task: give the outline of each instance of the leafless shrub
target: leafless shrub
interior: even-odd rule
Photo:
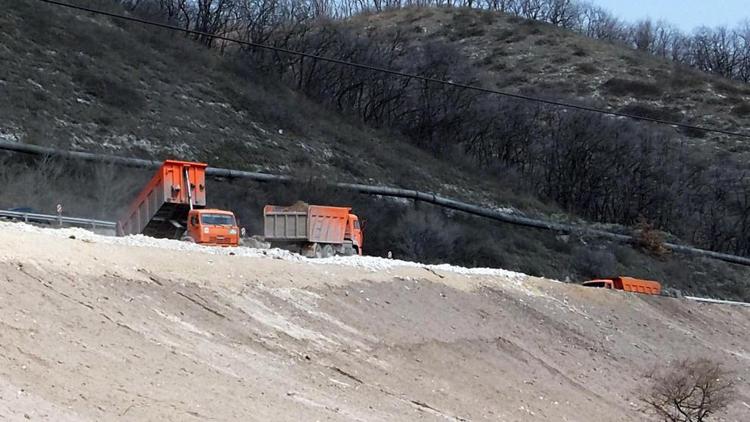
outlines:
[[[750,117],[750,103],[749,103],[744,102],[732,108],[732,114],[733,114],[740,117]]]
[[[110,163],[94,164],[84,164],[64,161],[50,157],[44,157],[38,160],[15,160],[9,156],[0,156],[0,164],[3,169],[0,173],[0,209],[20,207],[29,207],[44,213],[55,213],[56,204],[62,204],[65,215],[90,218],[116,219],[127,203],[136,193],[149,176],[148,172],[125,169]]]
[[[679,121],[683,118],[679,110],[675,108],[665,107],[657,107],[638,102],[634,102],[627,105],[620,110],[625,113],[648,118]]]
[[[414,256],[428,262],[437,262],[444,256],[453,254],[458,234],[456,228],[448,228],[439,224],[442,220],[440,214],[436,212],[412,212],[407,213],[398,223],[400,227],[398,231],[394,233],[396,235],[392,247],[399,256]]]
[[[663,233],[655,229],[653,225],[642,218],[637,225],[637,234],[636,241],[637,245],[647,252],[657,257],[663,257],[669,254],[669,249],[666,247]]]
[[[577,250],[574,257],[575,261],[575,265],[579,272],[586,277],[593,278],[610,276],[614,275],[617,265],[617,260],[612,252],[605,250],[593,250],[589,247],[582,247]]]
[[[727,407],[734,400],[735,389],[729,373],[719,363],[703,358],[687,359],[676,361],[663,371],[650,376],[651,384],[645,395],[642,399],[646,406],[646,410],[654,414],[661,420],[671,422],[697,422],[706,421]]]
[[[662,95],[662,88],[654,84],[649,83],[636,80],[623,79],[619,78],[613,78],[604,83],[603,88],[612,95],[619,96],[631,96],[645,98],[655,98]]]
[[[584,62],[577,65],[576,66],[576,70],[580,73],[586,75],[593,75],[599,73],[600,71],[597,65],[593,63],[588,62]]]

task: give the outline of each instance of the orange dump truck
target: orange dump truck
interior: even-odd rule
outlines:
[[[362,254],[363,234],[358,217],[351,213],[351,208],[326,206],[310,205],[303,203],[298,203],[289,207],[270,205],[264,206],[264,239],[273,246],[288,249],[305,255],[309,257],[326,257],[336,255],[347,255]]]
[[[206,209],[206,197],[205,174],[206,164],[171,160],[167,159],[117,223],[117,235],[122,236],[136,234],[142,234],[153,237],[179,239],[207,245],[235,246],[239,244],[240,235],[234,214],[230,211]]]
[[[661,286],[659,282],[628,277],[613,277],[615,278],[599,279],[584,282],[582,285],[588,287],[594,287],[621,290],[629,292],[656,295],[661,295]]]

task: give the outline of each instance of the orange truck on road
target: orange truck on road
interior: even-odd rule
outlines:
[[[661,286],[659,282],[620,276],[612,278],[590,280],[581,284],[584,286],[620,290],[636,293],[655,295],[661,295]]]
[[[205,245],[228,246],[238,246],[240,238],[240,231],[233,213],[229,211],[206,208],[205,170],[208,164],[171,160],[167,159],[117,223],[117,235],[122,236],[136,234],[142,234],[153,237],[180,239]]]
[[[335,255],[347,255],[362,254],[363,233],[358,217],[351,213],[351,208],[345,207],[321,206],[298,203],[289,207],[270,205],[264,207],[264,239],[275,247],[279,247],[303,254],[309,257],[327,257]]]

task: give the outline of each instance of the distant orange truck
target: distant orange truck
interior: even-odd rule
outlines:
[[[611,278],[590,280],[583,283],[582,286],[620,290],[629,292],[653,295],[661,295],[661,286],[659,282],[622,276]]]

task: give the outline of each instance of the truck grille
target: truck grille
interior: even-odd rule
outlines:
[[[223,237],[211,236],[209,238],[209,242],[215,244],[231,244],[231,238],[227,237]]]

